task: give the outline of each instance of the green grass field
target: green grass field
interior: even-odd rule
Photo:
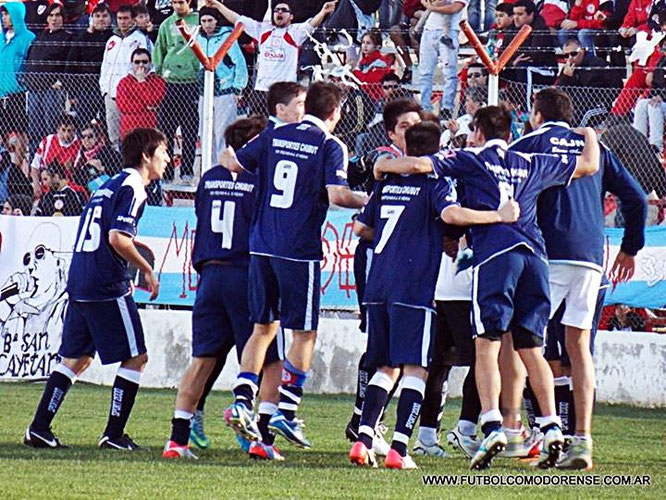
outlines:
[[[353,401],[349,396],[307,396],[303,411],[308,434],[314,445],[311,451],[300,451],[280,442],[287,461],[283,463],[261,463],[249,460],[239,451],[232,432],[223,425],[219,410],[231,400],[229,393],[213,393],[208,402],[207,431],[212,439],[212,448],[199,453],[200,458],[197,462],[164,461],[160,451],[169,435],[175,390],[143,390],[139,395],[128,429],[131,436],[148,450],[131,454],[98,450],[96,444],[108,411],[109,389],[82,385],[73,387],[54,424],[55,433],[72,448],[64,450],[34,450],[21,445],[22,434],[29,422],[42,390],[43,384],[0,384],[0,490],[3,498],[251,498],[328,498],[332,497],[399,498],[477,498],[491,495],[496,497],[565,498],[622,498],[639,497],[666,498],[665,411],[616,406],[599,405],[594,417],[596,466],[593,475],[651,475],[651,486],[626,487],[562,486],[555,487],[423,486],[422,474],[478,475],[467,470],[467,460],[455,452],[450,459],[416,459],[421,467],[418,471],[361,470],[350,466],[347,461],[348,443],[344,440],[343,432]],[[506,459],[496,459],[492,469],[480,474],[562,474],[534,470],[525,463]],[[446,429],[453,424],[459,410],[459,400],[448,402],[444,420]]]

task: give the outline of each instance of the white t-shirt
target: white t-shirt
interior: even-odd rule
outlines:
[[[259,43],[259,54],[257,60],[257,78],[254,89],[260,91],[267,91],[271,84],[282,81],[296,82],[297,78],[297,69],[300,46],[307,40],[309,34],[313,32],[314,28],[309,22],[293,24],[285,28],[279,28],[268,22],[259,22],[244,16],[239,16],[237,23],[242,23],[247,34]]]
[[[455,262],[443,252],[435,293],[435,300],[440,301],[471,301],[472,295],[473,270],[472,265],[459,272],[457,263],[463,255],[470,259],[469,250],[460,251]]]
[[[425,30],[440,30],[445,28],[450,29],[451,14],[445,14],[432,11],[428,14],[428,18],[425,22],[424,27]],[[454,3],[460,3],[464,4],[464,7],[467,7],[469,0],[445,0],[443,5],[451,5]]]

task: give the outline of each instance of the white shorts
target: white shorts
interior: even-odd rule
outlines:
[[[599,270],[583,266],[568,264],[550,263],[549,269],[550,276],[549,280],[551,305],[550,317],[553,317],[563,301],[566,302],[565,311],[561,321],[563,325],[584,329],[591,329],[593,321],[602,274]]]

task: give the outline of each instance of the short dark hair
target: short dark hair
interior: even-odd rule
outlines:
[[[472,130],[477,127],[483,134],[487,140],[498,139],[507,140],[510,138],[512,121],[510,112],[506,108],[498,106],[487,106],[479,109],[475,114],[472,123]]]
[[[383,44],[383,40],[381,32],[377,29],[372,29],[363,34],[361,40],[366,37],[369,37],[373,45],[381,47]]]
[[[439,125],[440,120],[438,114],[430,110],[421,110],[419,114],[422,122],[430,122],[435,123]]]
[[[266,98],[269,115],[275,116],[277,112],[276,108],[278,104],[288,105],[293,99],[302,93],[306,93],[307,89],[301,85],[295,82],[276,82],[269,87]]]
[[[118,9],[117,14],[122,13],[120,12],[130,13],[131,17],[134,18],[136,17],[136,11],[133,6],[127,5],[121,5]]]
[[[94,8],[92,11],[92,14],[104,12],[106,12],[110,14],[110,10],[107,4],[105,3],[98,3]]]
[[[138,3],[138,4],[134,6],[134,15],[137,16],[141,14],[146,14],[150,15],[149,11],[146,6],[146,5],[142,3]]]
[[[481,63],[476,62],[471,64],[467,67],[469,72],[469,69],[481,69],[482,74],[486,76],[488,75],[488,71],[486,67]]]
[[[573,110],[572,101],[569,95],[560,88],[554,87],[547,87],[535,94],[533,104],[535,113],[539,111],[545,121],[562,121],[571,124],[573,119]]]
[[[293,5],[291,0],[273,0],[271,3],[271,10],[273,10],[277,5],[282,4],[286,4],[293,13]]]
[[[140,54],[146,55],[148,56],[148,60],[152,63],[152,59],[150,51],[144,48],[140,47],[133,51],[130,58],[130,62],[133,61],[134,57],[137,55],[142,55]]]
[[[498,12],[503,12],[509,15],[513,15],[513,10],[514,4],[508,2],[504,2],[496,5],[495,11]]]
[[[48,173],[52,176],[58,175],[61,179],[67,178],[66,177],[66,171],[65,167],[58,162],[57,161],[49,164],[46,169]]]
[[[340,107],[343,99],[343,90],[334,83],[324,82],[316,82],[309,87],[306,95],[305,106],[305,112],[324,121],[327,120],[336,108]]]
[[[431,121],[424,121],[408,128],[405,133],[406,149],[407,155],[412,156],[423,156],[437,153],[439,149],[439,144],[441,133],[439,125]]]
[[[580,48],[584,48],[582,45],[582,44],[578,38],[574,37],[568,37],[562,45],[562,47],[563,47],[569,44],[575,44]]]
[[[59,117],[59,118],[56,124],[56,128],[60,128],[62,126],[67,126],[76,129],[76,122],[74,118],[70,115],[68,114],[64,114]]]
[[[386,104],[383,111],[383,117],[384,127],[387,133],[390,132],[394,132],[400,115],[411,112],[421,113],[422,109],[421,105],[413,99],[407,98],[400,98],[391,101]]]
[[[9,195],[8,199],[6,200],[13,209],[20,209],[23,215],[29,215],[32,209],[33,202],[33,198],[25,194],[15,193]]]
[[[524,7],[528,15],[533,14],[534,14],[536,10],[536,6],[534,2],[531,0],[517,0],[513,4],[514,11],[516,7]]]
[[[395,82],[400,83],[401,81],[400,77],[398,77],[395,73],[391,72],[382,76],[381,81],[381,83],[390,82]]]
[[[46,16],[50,15],[55,9],[59,8],[61,9],[61,13],[64,17],[64,7],[62,4],[58,3],[53,3],[47,7],[46,12]]]
[[[664,26],[662,25],[666,24],[666,8],[663,8],[658,11],[658,22],[659,26]]]
[[[123,139],[121,149],[124,165],[131,168],[140,168],[144,153],[150,158],[154,155],[157,148],[163,144],[168,144],[166,136],[161,132],[154,128],[137,128],[132,131]]]
[[[225,142],[228,146],[230,146],[235,150],[239,149],[250,141],[254,137],[266,128],[268,121],[264,116],[258,115],[254,115],[247,118],[238,119],[226,128],[224,136]]]

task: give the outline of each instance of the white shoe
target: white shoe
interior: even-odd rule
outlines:
[[[555,426],[547,431],[544,436],[540,455],[537,463],[537,467],[545,469],[554,467],[559,459],[564,442],[564,437],[559,426]]]
[[[385,457],[388,453],[390,449],[389,443],[385,440],[384,436],[388,430],[387,426],[381,423],[377,425],[375,431],[375,435],[373,439],[373,452],[377,455]]]
[[[470,462],[470,469],[477,470],[482,470],[489,467],[493,458],[507,447],[507,438],[502,430],[495,430],[488,435],[482,442],[478,450]]]
[[[461,433],[456,426],[456,427],[447,434],[447,443],[452,447],[457,449],[471,459],[475,455],[479,448],[481,443],[480,442],[475,435],[471,436],[468,436]]]
[[[413,449],[413,454],[421,456],[429,456],[441,458],[447,458],[450,456],[438,442],[433,445],[424,445],[421,441],[417,440]]]

